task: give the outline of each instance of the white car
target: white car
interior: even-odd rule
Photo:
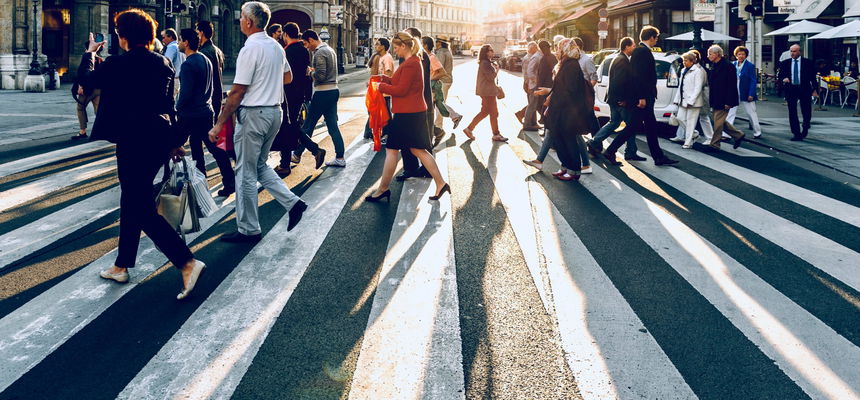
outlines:
[[[682,66],[681,58],[678,54],[654,52],[653,55],[655,59],[657,78],[657,97],[654,108],[655,116],[658,122],[668,123],[669,117],[677,110],[677,106],[671,103],[679,84],[679,73]],[[610,114],[609,105],[604,101],[608,89],[610,64],[618,54],[613,54],[606,57],[597,69],[598,77],[598,83],[595,88],[595,113],[598,118],[609,118]]]

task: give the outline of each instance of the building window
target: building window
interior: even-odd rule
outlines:
[[[626,24],[625,25],[625,31],[624,35],[627,36],[631,36],[634,34],[635,30],[635,16],[633,15],[628,15],[625,19]]]
[[[642,26],[649,25],[651,24],[650,12],[646,12],[642,14],[641,15]]]

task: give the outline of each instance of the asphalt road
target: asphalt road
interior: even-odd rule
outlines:
[[[521,130],[512,113],[525,105],[518,74],[499,73],[508,98],[500,102],[500,128],[508,144],[491,143],[489,122],[478,124],[475,141],[467,141],[461,130],[481,107],[474,91],[475,62],[460,60],[448,103],[466,116],[456,132],[446,119],[447,137],[435,150],[453,193],[438,203],[425,201],[434,184],[422,179],[392,185],[391,203],[371,204],[363,200],[378,183],[385,154],[372,152],[363,138],[365,81],[357,75],[341,85],[340,128],[349,147],[347,168],[314,170],[308,154],[284,181],[312,207],[295,231],[285,233],[286,211],[264,190],[259,199],[264,241],[255,246],[223,244],[217,238],[236,229],[230,202],[191,243],[192,252],[209,267],[188,301],[175,301],[181,283],[176,272],[143,242],[140,271],[127,286],[99,281],[98,266],[110,264],[118,233],[118,211],[75,222],[75,229],[53,238],[46,221],[76,204],[101,203],[99,195],[116,187],[116,174],[109,166],[112,148],[87,151],[17,171],[12,161],[68,147],[68,142],[53,141],[1,146],[0,172],[0,260],[13,249],[14,238],[45,245],[0,267],[0,399],[202,398],[275,399],[402,398],[450,399],[815,398],[860,398],[860,217],[860,197],[851,179],[820,174],[757,145],[709,156],[661,140],[669,156],[681,160],[677,167],[654,167],[650,161],[615,167],[591,159],[594,173],[577,182],[560,182],[548,174],[559,166],[551,155],[541,173],[519,161],[534,158],[542,138]],[[320,126],[314,138],[333,155],[331,139]],[[221,182],[216,165],[209,164],[210,187]],[[642,141],[639,151],[650,158]]]

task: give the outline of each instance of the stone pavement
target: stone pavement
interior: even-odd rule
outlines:
[[[789,140],[792,136],[788,119],[788,111],[783,99],[775,96],[768,96],[768,100],[757,102],[758,115],[762,124],[763,135],[758,139],[752,139],[751,131],[745,122],[736,124],[737,128],[745,132],[750,142],[757,145],[774,149],[779,152],[792,155],[855,177],[860,177],[860,117],[853,117],[854,109],[849,104],[844,108],[834,104],[825,105],[826,111],[818,110],[814,104],[809,136],[802,142],[793,142]],[[738,113],[738,118],[746,122],[747,116],[741,107]]]

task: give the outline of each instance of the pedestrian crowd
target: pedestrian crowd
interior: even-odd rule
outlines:
[[[185,143],[189,144],[194,165],[205,177],[204,145],[219,166],[223,186],[216,194],[225,197],[235,193],[236,231],[220,238],[227,243],[255,243],[262,239],[258,210],[258,185],[267,190],[288,212],[288,231],[296,226],[309,206],[282,181],[307,149],[314,157],[315,167],[346,167],[344,140],[338,126],[337,106],[339,98],[337,53],[312,30],[301,32],[297,23],[270,24],[271,11],[265,3],[250,1],[241,5],[240,30],[247,38],[235,61],[235,76],[229,92],[223,95],[224,53],[212,42],[213,26],[209,21],[198,21],[193,28],[161,30],[161,42],[156,37],[157,23],[143,10],[130,9],[117,14],[114,20],[122,54],[102,59],[98,54],[106,43],[100,35],[90,34],[72,93],[78,104],[80,131],[73,139],[107,140],[115,144],[121,193],[119,250],[114,266],[100,272],[100,277],[122,283],[129,281],[128,268],[134,268],[142,230],[181,272],[183,287],[176,299],[187,298],[206,266],[194,257],[177,228],[160,215],[152,185],[163,166],[163,184],[168,180],[175,163],[184,163]],[[403,159],[403,173],[397,176],[398,182],[414,177],[432,177],[437,185],[430,200],[437,200],[450,191],[434,159],[432,148],[443,139],[442,117],[451,118],[456,126],[463,117],[444,102],[452,82],[453,57],[444,38],[430,39],[414,28],[376,41],[376,53],[371,60],[372,90],[378,92],[390,120],[385,128],[386,154],[380,184],[367,199],[370,203],[390,198],[389,188],[400,155]],[[319,120],[324,120],[335,151],[334,157],[326,162],[326,152],[311,138]],[[96,115],[91,134],[87,135],[86,106],[92,102]],[[279,151],[282,159],[274,170],[267,163],[270,151]],[[396,67],[392,54],[401,61]]]
[[[262,239],[258,210],[258,184],[288,211],[288,231],[296,226],[309,206],[282,181],[308,149],[316,167],[346,168],[344,138],[338,126],[338,65],[336,52],[313,30],[301,31],[297,23],[270,24],[271,11],[265,3],[250,1],[241,6],[240,30],[247,38],[235,61],[236,69],[231,90],[223,95],[224,54],[213,42],[213,23],[201,20],[192,28],[162,30],[162,43],[156,39],[157,23],[145,12],[134,8],[117,14],[114,20],[122,54],[104,59],[97,55],[106,42],[90,34],[72,92],[78,103],[81,130],[75,139],[86,138],[86,107],[91,102],[97,111],[90,139],[115,142],[121,192],[119,249],[114,266],[99,273],[102,278],[127,283],[128,269],[134,266],[142,230],[181,272],[183,287],[177,298],[186,298],[206,266],[194,256],[176,228],[160,216],[152,186],[160,169],[168,177],[171,161],[184,163],[185,143],[189,143],[194,166],[205,176],[204,146],[213,157],[223,178],[219,197],[234,194],[237,230],[220,238],[227,243],[256,243]],[[653,49],[661,32],[647,25],[640,33],[638,46],[631,37],[623,38],[609,68],[608,90],[604,99],[610,109],[610,120],[601,128],[595,113],[597,68],[579,38],[557,37],[530,43],[523,64],[523,87],[528,105],[515,113],[525,130],[543,130],[544,141],[536,159],[525,162],[540,170],[550,149],[555,149],[562,166],[553,176],[567,182],[591,172],[590,157],[602,157],[612,165],[621,165],[615,154],[624,144],[626,161],[648,161],[638,154],[634,135],[643,132],[656,166],[676,164],[660,148],[654,109],[658,91]],[[453,57],[445,37],[426,37],[415,27],[375,41],[375,54],[369,59],[368,120],[364,136],[385,147],[385,159],[379,184],[365,200],[372,203],[390,199],[393,179],[433,178],[435,185],[432,202],[451,192],[434,158],[433,149],[444,140],[443,118],[451,118],[455,130],[463,117],[446,102],[453,80]],[[682,55],[683,67],[673,101],[678,107],[676,140],[686,148],[695,148],[700,124],[706,141],[698,144],[704,151],[718,151],[723,133],[729,134],[736,149],[746,137],[732,125],[739,105],[751,115],[756,137],[762,135],[755,113],[755,67],[746,60],[750,52],[741,46],[734,50],[737,61],[730,64],[719,45],[708,48],[709,69],[704,68],[701,55],[693,50]],[[475,92],[482,104],[479,112],[462,131],[471,140],[479,123],[489,118],[493,142],[508,142],[500,129],[498,101],[506,96],[497,79],[498,69],[491,44],[482,46],[479,53]],[[803,129],[798,126],[796,109],[790,116],[796,139],[808,134],[810,91],[814,94],[814,68],[799,57],[799,46],[794,45],[779,74],[787,88],[789,105],[801,102]],[[311,138],[319,120],[323,118],[334,147],[334,157],[326,161],[326,152]],[[270,151],[280,152],[280,162],[274,170],[267,163]],[[403,159],[402,173],[394,177],[399,157]],[[612,134],[617,134],[605,151],[602,143]]]

